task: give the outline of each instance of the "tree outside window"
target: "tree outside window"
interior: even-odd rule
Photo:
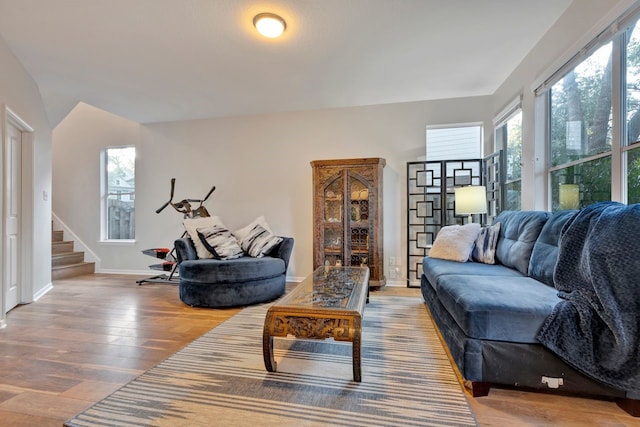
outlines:
[[[626,147],[623,148],[626,159],[627,193],[627,203],[640,203],[640,147],[640,113],[640,30],[633,26],[627,30],[626,61],[626,100],[625,105],[626,109],[625,113],[626,125]]]
[[[552,210],[581,207],[598,201],[611,200],[611,154],[612,132],[612,44],[611,41],[597,50],[568,73],[550,89],[550,125],[551,194]],[[569,194],[574,194],[570,199],[564,197]]]
[[[551,199],[553,210],[569,207],[579,208],[594,202],[612,200],[612,182],[621,183],[619,188],[626,189],[625,193],[615,195],[615,199],[625,200],[629,203],[640,203],[640,33],[635,22],[592,53],[570,71],[559,81],[552,86],[548,94],[550,127],[549,132]],[[562,202],[561,195],[572,194],[566,191],[570,186],[577,190],[577,204],[568,206]],[[613,96],[613,87],[621,87],[620,97]],[[614,50],[621,53],[619,62],[614,62]],[[616,98],[622,99],[619,105],[612,102]],[[611,171],[622,171],[620,175],[614,175]]]

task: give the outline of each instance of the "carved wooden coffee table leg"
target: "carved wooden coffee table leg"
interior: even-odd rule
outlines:
[[[361,317],[354,317],[353,321],[354,325],[354,332],[353,336],[352,349],[353,377],[355,382],[361,382]]]
[[[273,323],[273,316],[271,312],[268,312],[266,316],[263,331],[263,356],[266,370],[269,372],[275,372],[277,368],[277,364],[275,361],[273,351],[273,336],[271,335],[272,331]]]

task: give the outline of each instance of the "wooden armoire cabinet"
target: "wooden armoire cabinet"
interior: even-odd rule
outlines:
[[[383,171],[386,161],[381,158],[359,158],[353,159],[318,160],[311,162],[313,174],[314,204],[313,208],[314,224],[314,269],[323,265],[368,266],[370,270],[370,288],[380,288],[386,284],[383,267],[383,196],[382,191]]]

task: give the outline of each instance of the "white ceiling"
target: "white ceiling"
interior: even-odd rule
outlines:
[[[377,104],[492,94],[568,6],[570,0],[159,0],[0,0],[0,35],[39,85],[50,121],[55,126],[79,100],[141,123]],[[281,39],[269,40],[258,35],[252,25],[252,16],[262,12],[279,13],[289,26]]]

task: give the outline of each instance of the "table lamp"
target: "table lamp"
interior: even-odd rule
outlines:
[[[470,224],[472,221],[472,214],[483,214],[487,213],[486,186],[468,186],[464,187],[459,187],[454,189],[455,193],[455,215],[463,215],[468,214],[469,222]]]
[[[579,191],[580,189],[578,184],[560,184],[559,189],[559,209],[578,209],[580,205],[580,196]]]

